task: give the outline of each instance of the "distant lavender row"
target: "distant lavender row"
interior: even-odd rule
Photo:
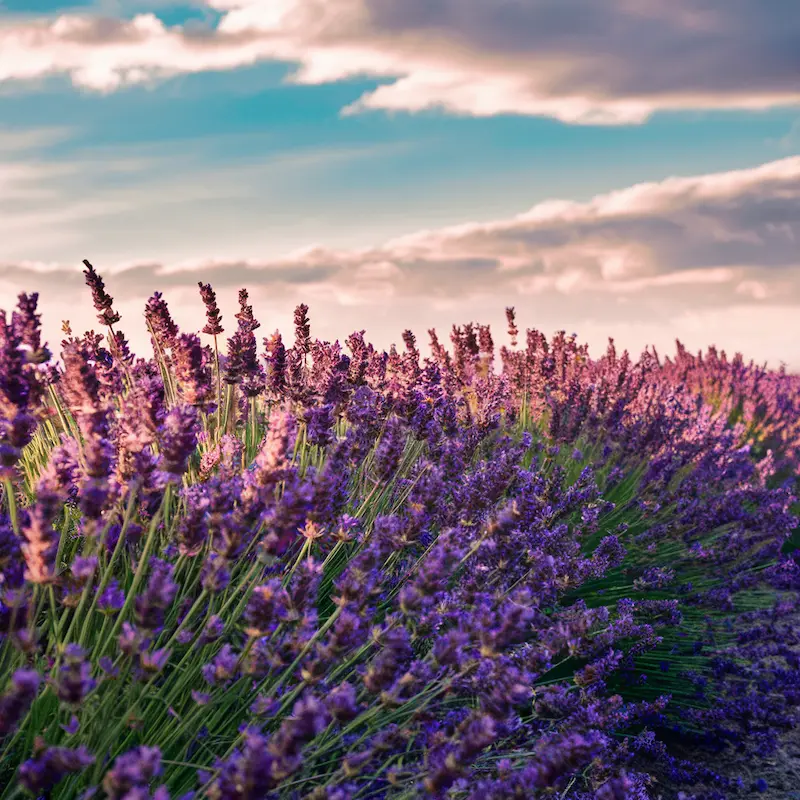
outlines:
[[[597,360],[571,337],[526,331],[522,349],[513,309],[507,310],[510,345],[496,348],[488,325],[453,327],[449,352],[429,330],[433,356],[423,360],[409,330],[401,350],[378,351],[357,331],[340,344],[313,339],[306,305],[297,306],[292,346],[277,332],[258,341],[259,325],[245,289],[230,331],[210,285],[198,285],[207,320],[200,334],[180,332],[158,291],[145,304],[153,355],[142,359],[131,353],[104,282],[87,261],[85,275],[104,334],[75,335],[66,324],[58,361],[42,341],[36,295],[22,295],[10,316],[0,312],[0,638],[0,798],[167,798],[354,800],[362,798],[537,798],[643,800],[663,791],[653,774],[697,798],[724,798],[737,781],[669,754],[674,736],[708,748],[733,746],[762,759],[797,721],[800,698],[797,618],[800,578],[795,540],[800,476],[800,378],[716,353],[664,359],[647,350],[636,362],[613,347]]]

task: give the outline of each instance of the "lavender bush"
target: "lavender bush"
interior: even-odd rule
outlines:
[[[159,292],[145,306],[154,355],[146,359],[132,355],[101,277],[87,261],[85,275],[104,334],[74,335],[67,323],[58,361],[41,341],[36,295],[22,295],[10,317],[0,313],[0,638],[0,800],[25,796],[130,800],[207,797],[213,800],[391,798],[557,798],[612,800],[658,797],[667,781],[690,797],[722,798],[737,789],[735,780],[670,753],[676,740],[764,757],[798,718],[798,558],[794,548],[800,456],[800,378],[710,352],[662,360],[650,349],[635,362],[613,348],[596,361],[571,337],[527,331],[521,348],[513,309],[507,309],[511,346],[497,350],[488,326],[453,327],[449,352],[430,330],[433,357],[422,359],[413,333],[405,331],[402,350],[378,351],[357,331],[342,345],[313,339],[306,305],[296,308],[294,345],[286,347],[280,332],[263,337],[244,289],[233,325],[224,320],[210,284],[198,286],[207,321],[200,334],[180,332]]]

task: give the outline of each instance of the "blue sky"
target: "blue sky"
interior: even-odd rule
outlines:
[[[609,335],[636,351],[650,343],[668,351],[677,335],[695,349],[709,343],[800,369],[800,338],[786,336],[800,309],[800,84],[800,25],[785,15],[782,2],[680,0],[668,7],[645,0],[613,0],[596,20],[586,0],[498,0],[494,3],[471,0],[327,0],[322,13],[312,0],[113,1],[65,4],[35,0],[0,0],[0,289],[7,298],[20,290],[38,290],[52,340],[64,315],[84,329],[96,324],[79,274],[83,257],[92,260],[121,304],[127,333],[142,344],[141,310],[148,295],[160,289],[188,329],[200,327],[196,280],[212,280],[231,316],[238,285],[247,285],[267,329],[287,326],[295,302],[309,302],[317,336],[342,339],[357,327],[385,347],[409,326],[419,334],[474,319],[501,325],[504,305],[514,304],[522,325],[575,331],[597,351]]]

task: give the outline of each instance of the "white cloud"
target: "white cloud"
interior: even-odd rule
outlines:
[[[744,170],[693,177],[677,177],[599,195],[586,202],[546,201],[512,218],[420,231],[365,249],[336,249],[318,245],[296,250],[278,258],[216,258],[161,262],[134,258],[118,264],[96,263],[114,297],[124,298],[127,328],[138,325],[144,299],[155,290],[163,291],[193,330],[202,312],[195,294],[197,280],[210,281],[232,308],[237,288],[248,286],[262,301],[266,329],[275,329],[269,318],[284,318],[296,302],[309,301],[328,336],[344,337],[352,329],[371,325],[376,337],[396,339],[405,326],[445,326],[471,318],[497,322],[504,305],[515,304],[533,324],[552,328],[640,331],[663,341],[684,329],[697,340],[702,319],[716,321],[707,331],[706,343],[743,340],[724,320],[727,309],[736,309],[735,319],[758,320],[747,328],[747,353],[800,366],[800,340],[773,331],[777,319],[800,312],[800,258],[796,245],[800,230],[800,156]],[[40,290],[47,315],[55,313],[51,304],[66,304],[78,328],[96,325],[78,264],[23,261],[0,264],[0,279],[10,292]]]
[[[637,0],[491,0],[208,0],[208,5],[223,14],[216,28],[205,31],[165,26],[152,12],[124,20],[69,14],[50,20],[12,21],[0,27],[0,80],[36,78],[53,73],[68,73],[76,84],[98,91],[114,91],[122,85],[145,82],[173,74],[232,69],[265,60],[297,62],[295,82],[322,83],[360,76],[386,77],[390,81],[361,97],[344,111],[353,112],[369,108],[415,111],[436,106],[473,116],[507,113],[550,116],[570,123],[607,124],[641,123],[656,110],[705,108],[754,110],[800,103],[800,22],[795,0],[732,0],[710,4],[691,0],[672,0],[668,3]]]

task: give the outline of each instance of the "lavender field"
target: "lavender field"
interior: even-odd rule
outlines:
[[[636,800],[747,797],[770,789],[759,770],[797,722],[800,693],[799,603],[800,377],[720,353],[619,354],[612,343],[599,359],[572,336],[546,337],[507,309],[507,332],[472,323],[452,329],[447,345],[429,330],[432,358],[422,358],[414,332],[387,352],[375,350],[361,330],[333,343],[315,339],[307,306],[296,308],[293,343],[258,321],[243,289],[236,315],[221,312],[210,284],[198,286],[196,332],[180,332],[158,291],[144,309],[153,352],[132,354],[104,281],[87,261],[85,276],[98,317],[97,332],[65,331],[59,348],[43,344],[35,292],[0,317],[0,447],[3,487],[0,538],[0,798],[281,800],[470,799]],[[748,766],[746,777],[713,768],[719,751]]]

